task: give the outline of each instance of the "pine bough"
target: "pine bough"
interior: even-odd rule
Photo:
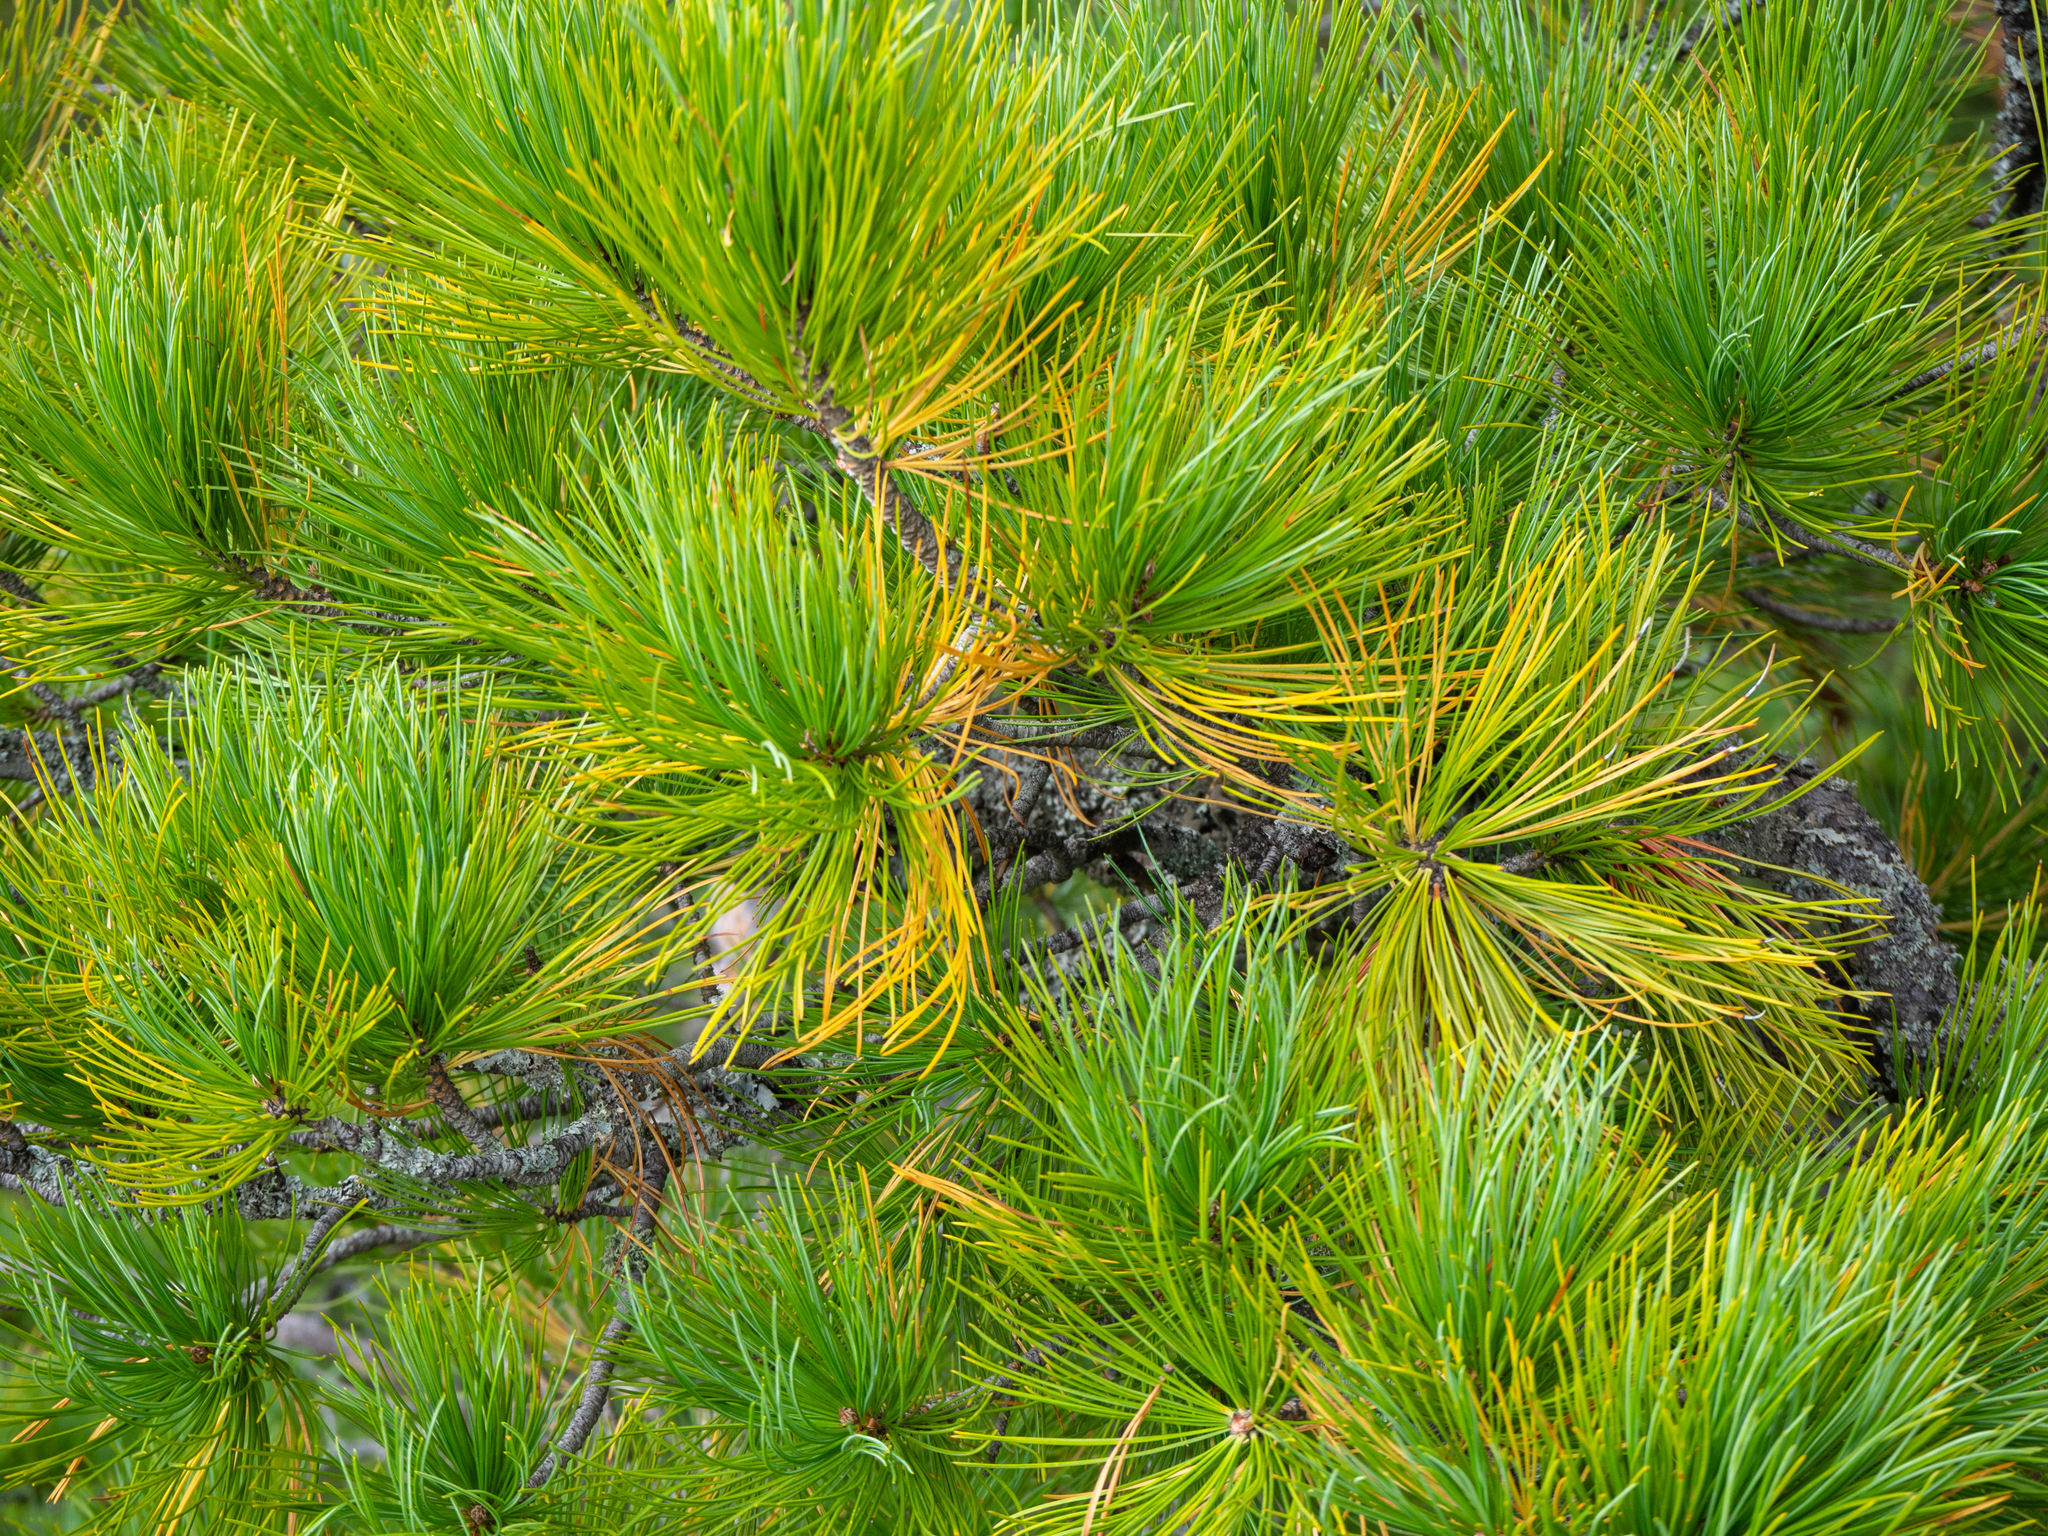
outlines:
[[[2048,1026],[2034,888],[2048,831],[2048,511],[2043,511],[2040,56],[2032,9],[1997,0],[2004,97],[1979,144],[1972,32],[1945,0],[1657,6],[1610,0],[923,6],[904,0],[22,0],[0,31],[0,747],[0,1183],[7,1191],[0,1486],[71,1530],[347,1532],[1815,1532],[2011,1529],[2048,1517]]]

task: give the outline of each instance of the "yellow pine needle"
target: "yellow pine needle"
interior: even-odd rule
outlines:
[[[46,1502],[52,1504],[58,1503],[87,1458],[84,1453],[79,1453],[69,1464],[64,1475],[54,1487]],[[118,1417],[110,1415],[99,1422],[89,1436],[87,1443],[91,1444],[101,1437],[119,1422]]]
[[[222,1444],[222,1429],[234,1404],[234,1398],[224,1399],[203,1446],[182,1470],[182,1475],[160,1501],[155,1516],[157,1523],[153,1536],[175,1536],[180,1523],[191,1508],[203,1480]]]
[[[13,1437],[10,1443],[18,1443],[32,1438],[51,1422],[51,1418],[46,1417],[26,1425]],[[68,1396],[53,1404],[49,1412],[54,1415],[69,1406],[72,1401]]]
[[[1090,1495],[1080,1535],[1088,1536],[1093,1529],[1099,1507],[1106,1510],[1113,1501],[1116,1489],[1131,1446],[1139,1429],[1163,1390],[1168,1376],[1162,1375],[1125,1427],[1105,1461]]]

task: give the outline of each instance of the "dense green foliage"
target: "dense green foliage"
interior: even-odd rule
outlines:
[[[1425,0],[1421,7],[1114,0],[1076,6],[827,0],[18,0],[0,5],[0,845],[0,1486],[49,1529],[143,1532],[1453,1533],[1836,1536],[2048,1523],[2048,1003],[2034,895],[2048,829],[2048,317],[2032,215],[1994,183],[1970,22],[1943,0],[1667,5],[1625,0]]]

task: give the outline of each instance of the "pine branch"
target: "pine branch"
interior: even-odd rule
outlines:
[[[1187,899],[1190,893],[1183,888],[1124,900],[1109,911],[1036,942],[1031,948],[1048,957],[1056,957],[1075,953],[1140,923],[1166,921],[1176,899]]]
[[[542,1488],[551,1478],[564,1458],[576,1454],[594,1431],[608,1403],[614,1366],[607,1347],[622,1337],[631,1325],[623,1309],[606,1323],[594,1351],[577,1407],[564,1431],[527,1481],[528,1489]],[[658,1174],[636,1203],[631,1240],[643,1259],[657,1220],[662,1174]],[[621,1270],[637,1270],[629,1258]]]
[[[641,1164],[654,1164],[666,1157],[711,1160],[751,1139],[751,1127],[768,1115],[756,1098],[767,1091],[742,1073],[709,1062],[689,1064],[687,1047],[627,1070],[685,1085],[703,1101],[714,1125],[698,1125],[690,1138],[677,1125],[653,1126],[621,1101],[606,1074],[577,1063],[589,1103],[581,1117],[549,1136],[521,1147],[505,1147],[486,1137],[485,1145],[469,1153],[436,1152],[421,1144],[438,1135],[431,1121],[361,1122],[326,1116],[288,1134],[287,1143],[306,1150],[343,1152],[370,1166],[433,1185],[472,1181],[513,1187],[552,1184],[573,1157],[592,1147],[616,1163],[620,1124],[631,1123],[637,1144],[651,1136],[660,1146],[638,1145]],[[560,1061],[515,1050],[470,1062],[466,1069],[520,1078],[543,1089],[515,1105],[506,1119],[537,1119],[563,1092]],[[750,1044],[731,1053],[743,1065],[764,1065],[774,1051]],[[469,1115],[479,1131],[501,1117],[488,1106]],[[619,1213],[594,1208],[569,1220]],[[317,1198],[333,1198],[339,1191],[312,1190]],[[390,1203],[374,1197],[369,1206],[380,1210]]]
[[[1809,532],[1763,506],[1756,509],[1761,512],[1770,529],[1798,550],[1810,553],[1834,553],[1887,572],[1897,573],[1910,570],[1911,562],[1893,550],[1839,532],[1827,535]],[[1736,516],[1743,526],[1762,531],[1763,527],[1747,507],[1735,507]],[[1717,486],[1709,490],[1710,502],[1717,511],[1725,510],[1730,503]]]
[[[270,1297],[267,1313],[274,1319],[288,1313],[294,1308],[317,1267],[317,1261],[336,1227],[361,1207],[336,1205],[329,1208],[315,1221],[292,1264],[280,1275]]]
[[[1995,223],[2028,216],[2041,210],[2044,185],[2041,114],[2044,80],[2036,8],[2040,0],[1993,0],[2000,28],[2004,90],[1994,140],[1998,154],[1993,173],[1998,189],[1994,194],[1990,215]]]
[[[467,1106],[470,1117],[479,1128],[490,1129],[524,1123],[562,1113],[567,1109],[566,1100],[557,1090],[544,1093],[527,1095],[510,1104],[487,1103]],[[423,1143],[430,1142],[445,1134],[445,1122],[425,1118],[415,1119],[395,1117],[377,1122],[384,1133]],[[500,1144],[492,1140],[485,1149],[494,1150]]]
[[[1089,859],[1093,846],[1089,840],[1077,837],[1030,855],[1021,866],[1010,866],[1005,860],[999,867],[977,878],[974,894],[977,905],[986,908],[992,901],[1015,891],[1036,889],[1046,884],[1064,881]]]
[[[1108,752],[1131,740],[1137,733],[1133,727],[1120,723],[1073,729],[1062,729],[1056,720],[1035,721],[1032,717],[983,716],[972,722],[975,729],[997,739],[1004,746]],[[940,739],[958,742],[963,738],[958,733],[933,732]]]
[[[576,1409],[555,1445],[544,1457],[525,1485],[530,1489],[542,1488],[553,1476],[563,1459],[579,1451],[597,1426],[609,1401],[614,1364],[606,1349],[623,1336],[630,1326],[627,1316],[616,1315],[606,1323],[593,1355]]]
[[[479,1126],[493,1129],[543,1118],[561,1111],[565,1107],[557,1096],[550,1094],[537,1094],[524,1097],[513,1103],[501,1106],[495,1103],[472,1107],[472,1117]]]
[[[163,661],[141,665],[75,698],[66,698],[45,682],[24,680],[28,692],[43,706],[26,726],[0,731],[0,779],[40,784],[46,779],[58,794],[93,787],[96,779],[93,730],[84,717],[88,711],[138,690],[168,695],[172,685],[163,675]],[[107,767],[116,767],[121,760],[118,734],[102,742]],[[53,728],[36,730],[34,720],[56,721]],[[11,670],[2,657],[0,669]]]
[[[80,785],[89,789],[93,781],[90,753],[82,730],[37,730],[22,728],[0,732],[0,779],[40,784],[46,777],[60,794]],[[87,765],[81,771],[79,759]]]
[[[969,1390],[973,1394],[985,1393],[991,1396],[1007,1396],[1014,1392],[1016,1385],[1015,1377],[1027,1369],[1035,1369],[1044,1365],[1048,1359],[1064,1354],[1074,1346],[1064,1335],[1053,1335],[1042,1344],[1029,1346],[1022,1350],[1005,1373],[985,1380]],[[999,1459],[1011,1412],[1005,1406],[997,1415],[990,1443],[982,1458],[991,1464]]]
[[[777,408],[768,390],[753,376],[740,366],[704,331],[682,316],[664,312],[656,298],[643,288],[637,288],[636,297],[643,312],[658,326],[676,335],[702,365],[755,408],[785,424],[821,435],[829,435],[828,429],[820,421],[785,412]]]
[[[1765,793],[1770,800],[1806,786],[1806,792],[1791,803],[1718,829],[1710,838],[1743,875],[1800,901],[1827,900],[1841,887],[1875,901],[1879,928],[1858,940],[1844,967],[1849,988],[1876,995],[1844,1004],[1847,1012],[1860,1020],[1875,1053],[1885,1049],[1895,1028],[1913,1053],[1925,1055],[1958,995],[1957,954],[1939,935],[1940,912],[1902,852],[1858,800],[1853,784],[1837,775],[1812,783],[1821,773],[1809,760],[1791,761],[1781,754],[1766,761],[1772,772]]]
[[[425,1063],[425,1072],[430,1094],[446,1121],[480,1153],[488,1155],[502,1150],[502,1145],[476,1117],[448,1075],[445,1055],[438,1054]]]
[[[1048,758],[1027,759],[1017,774],[1017,790],[1002,808],[1007,813],[988,834],[992,846],[1006,853],[1021,841],[1027,829],[1027,819],[1051,778],[1052,766]]]
[[[851,479],[907,552],[948,590],[959,590],[964,576],[970,595],[980,587],[974,572],[966,571],[963,552],[949,546],[934,524],[908,498],[886,468],[880,451],[868,436],[853,430],[854,414],[838,403],[830,381],[806,359],[802,350],[803,326],[799,318],[794,349],[806,393],[811,397],[812,416],[800,416],[778,409],[770,392],[728,356],[705,331],[679,316],[667,315],[644,289],[638,296],[643,312],[680,338],[704,366],[740,396],[775,419],[824,438],[832,447],[834,468]]]
[[[800,316],[793,347],[805,393],[810,397],[815,423],[832,447],[837,468],[852,480],[908,553],[948,591],[961,591],[963,580],[974,590],[981,584],[975,574],[966,570],[963,551],[949,546],[936,527],[911,503],[885,467],[880,450],[866,435],[855,430],[853,412],[837,402],[832,382],[804,356],[803,320]]]
[[[388,638],[401,635],[405,629],[430,623],[426,617],[382,612],[356,613],[338,603],[333,592],[319,584],[303,587],[283,573],[235,554],[223,562],[224,569],[241,580],[256,600],[285,607],[304,618],[339,622],[364,634]],[[456,645],[475,644],[475,640],[457,640]]]
[[[76,1177],[76,1165],[71,1157],[51,1152],[41,1145],[30,1141],[22,1126],[12,1120],[0,1121],[0,1187],[18,1193],[31,1194],[53,1206],[62,1207],[67,1204],[64,1188]]]
[[[550,1218],[559,1224],[570,1225],[593,1219],[623,1219],[633,1216],[636,1207],[619,1205],[593,1200],[587,1200],[569,1210],[549,1210]]]
[[[1996,360],[2004,350],[2033,336],[2048,333],[2048,316],[2043,316],[2030,325],[2023,322],[1977,347],[1915,375],[1885,397],[1879,404],[1889,406],[1955,374],[1967,373]]]
[[[287,1136],[290,1144],[310,1150],[346,1152],[366,1163],[428,1184],[481,1183],[532,1186],[555,1182],[575,1156],[608,1140],[614,1127],[602,1110],[592,1109],[555,1134],[521,1147],[491,1146],[473,1153],[442,1153],[400,1143],[381,1127],[327,1117]]]
[[[318,1274],[364,1254],[381,1250],[395,1253],[448,1241],[460,1236],[456,1231],[386,1225],[378,1226],[349,1234],[330,1243],[313,1271]]]
[[[1698,19],[1689,26],[1674,53],[1674,62],[1682,61],[1696,52],[1710,35],[1718,31],[1730,30],[1741,21],[1746,14],[1761,7],[1763,0],[1726,0],[1718,14],[1709,14]]]
[[[1745,601],[1777,618],[1805,627],[1829,632],[1859,634],[1888,634],[1900,628],[1904,620],[1860,619],[1829,615],[1782,602],[1760,589],[1743,587],[1738,593]]]
[[[78,701],[68,699],[58,693],[46,682],[28,679],[23,673],[0,658],[0,664],[23,682],[26,690],[44,706],[40,714],[46,718],[56,718],[75,726],[78,720],[79,708]]]
[[[153,661],[130,670],[88,691],[71,702],[79,710],[90,709],[138,690],[155,692],[161,690],[163,661]]]
[[[515,1078],[540,1094],[564,1094],[569,1082],[559,1058],[518,1049],[507,1049],[466,1062],[462,1070],[486,1075]]]
[[[252,562],[238,555],[228,557],[228,568],[251,589],[251,595],[260,601],[278,603],[292,608],[309,618],[341,619],[348,617],[346,611],[335,604],[333,593],[323,586],[301,587],[284,573],[273,571],[260,562]]]

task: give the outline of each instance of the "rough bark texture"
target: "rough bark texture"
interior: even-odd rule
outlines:
[[[1813,786],[1792,804],[1720,829],[1712,840],[1737,859],[1741,873],[1799,900],[1827,899],[1837,892],[1823,880],[1874,900],[1883,920],[1881,926],[1855,946],[1844,966],[1850,986],[1879,995],[1850,1006],[1869,1033],[1878,1067],[1887,1068],[1893,1032],[1916,1055],[1925,1053],[1934,1041],[1939,1023],[1958,998],[1957,952],[1939,937],[1940,912],[1897,846],[1858,800],[1853,784],[1836,775],[1812,785],[1821,772],[1809,760],[1789,761],[1781,755],[1771,760],[1780,775],[1773,795],[1808,784]]]
[[[2041,208],[2044,185],[2040,119],[2043,74],[2039,35],[2034,8],[2041,0],[1995,0],[2002,46],[2004,95],[1994,140],[1998,155],[1993,174],[2002,185],[2011,179],[1994,198],[1993,219],[2023,217]]]
[[[1141,956],[1176,898],[1211,925],[1221,917],[1224,867],[1231,864],[1255,888],[1291,866],[1294,879],[1307,884],[1338,871],[1356,856],[1329,832],[1270,817],[1234,799],[1222,784],[1184,786],[1178,799],[1159,786],[1132,782],[1130,768],[1103,754],[1076,753],[1077,783],[1014,795],[1007,785],[1031,781],[1031,760],[1015,759],[1016,781],[989,774],[969,797],[985,826],[1005,826],[1006,883],[1042,884],[1080,870],[1115,890],[1137,889],[1113,916],[1055,935],[1044,947],[1050,956],[1067,955],[1107,939],[1112,925]],[[1862,805],[1850,781],[1778,756],[1772,798],[1805,786],[1807,792],[1788,806],[1727,826],[1712,836],[1744,875],[1797,900],[1839,899],[1841,889],[1874,901],[1875,929],[1855,943],[1842,968],[1847,987],[1873,996],[1848,1003],[1853,1027],[1870,1042],[1874,1066],[1888,1080],[1893,1031],[1913,1054],[1924,1054],[1958,996],[1957,953],[1939,934],[1940,912],[1896,844]],[[1174,895],[1135,893],[1170,884]]]

